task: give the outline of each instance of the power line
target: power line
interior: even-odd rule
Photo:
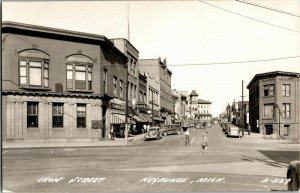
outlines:
[[[255,21],[269,25],[275,27],[283,29],[294,32],[299,33],[300,33],[300,31],[298,31],[284,27],[277,25],[266,22],[253,18],[237,13],[226,9],[220,7],[209,3],[201,0],[197,0],[200,2],[204,3],[208,5],[222,10],[233,14],[242,17]]]
[[[248,4],[254,6],[266,9],[277,12],[281,13],[286,14],[297,17],[300,17],[299,15],[296,15],[292,13],[284,11],[270,7],[261,5],[248,2],[239,0],[234,0],[241,3],[243,3]]]
[[[243,61],[237,61],[219,62],[204,63],[188,64],[169,64],[166,66],[200,66],[217,65],[224,65],[233,64],[250,63],[260,62],[273,61],[289,59],[300,58],[300,56],[291,56],[289,57],[272,58],[266,59],[249,60]],[[157,66],[157,64],[146,64],[144,65],[138,65],[141,66]],[[110,65],[109,63],[108,65]]]

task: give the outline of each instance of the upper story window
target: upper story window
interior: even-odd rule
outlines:
[[[116,96],[117,96],[117,77],[113,77],[113,95]]]
[[[49,65],[50,59],[49,55],[39,50],[33,49],[29,49],[31,50],[25,50],[20,52],[19,55],[19,84],[22,86],[31,87],[48,88],[49,86]]]
[[[264,85],[264,96],[274,96],[274,84],[270,84],[268,85]]]
[[[120,98],[123,99],[123,82],[121,79],[119,83],[120,89]]]
[[[88,57],[83,55],[77,54],[79,55],[72,55],[66,58],[67,82],[67,89],[74,90],[92,90],[92,72],[93,60]]]
[[[289,84],[283,84],[282,87],[282,96],[290,96],[291,92],[291,85]]]
[[[103,74],[103,79],[104,93],[107,93],[108,91],[108,85],[106,84],[108,84],[107,80],[108,78],[108,74],[107,69],[104,69]]]
[[[290,118],[290,108],[291,104],[289,103],[283,103],[282,106],[282,117],[285,118]]]

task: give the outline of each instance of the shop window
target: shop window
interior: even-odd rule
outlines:
[[[77,104],[77,128],[86,128],[86,105],[84,104]]]
[[[274,105],[272,104],[265,104],[264,107],[264,112],[263,110],[264,114],[264,118],[274,118]]]
[[[67,75],[67,89],[72,90],[92,90],[92,70],[93,62],[89,57],[82,55],[73,55],[66,58],[66,63],[67,63],[66,67]]]
[[[27,127],[38,127],[38,104],[40,103],[36,102],[28,102],[27,105]]]
[[[19,53],[19,83],[21,86],[32,87],[48,88],[49,86],[49,62],[50,60],[49,55],[39,50],[26,50]]]
[[[53,123],[53,127],[63,127],[63,118],[64,110],[63,105],[65,104],[61,103],[53,103],[52,108]]]

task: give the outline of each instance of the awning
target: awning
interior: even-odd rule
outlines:
[[[147,122],[147,121],[143,119],[138,116],[134,115],[133,119],[134,119],[138,122]]]
[[[163,119],[158,117],[157,117],[152,118],[156,121],[159,121],[164,122],[164,120]]]
[[[151,123],[152,121],[152,120],[149,116],[148,114],[141,113],[140,115],[142,118],[143,119],[147,122]]]
[[[125,122],[125,116],[120,114],[111,114],[111,124],[124,124]],[[127,122],[131,124],[135,124],[135,122],[131,120],[128,118],[127,117]]]

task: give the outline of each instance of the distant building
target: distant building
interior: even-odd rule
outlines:
[[[211,104],[212,102],[201,99],[198,99],[198,95],[199,96],[196,91],[197,90],[193,90],[190,95],[190,118],[196,121],[200,121],[201,122],[205,121],[209,121],[212,119],[211,108]]]
[[[160,86],[159,92],[160,94],[160,115],[163,119],[164,120],[164,124],[171,124],[171,119],[173,112],[172,113],[173,106],[171,86],[171,79],[172,73],[167,67],[167,63],[165,58],[162,62],[160,57],[157,59],[140,59],[139,62],[140,66],[139,67],[141,73],[148,73],[150,74],[158,80],[159,80]]]
[[[299,120],[300,116],[299,113],[300,105],[299,101],[300,97],[299,92],[300,86],[299,81],[300,73],[276,71],[258,74],[256,74],[250,82],[247,87],[249,90],[249,114],[252,130],[264,134],[265,136],[286,138],[299,140]]]

